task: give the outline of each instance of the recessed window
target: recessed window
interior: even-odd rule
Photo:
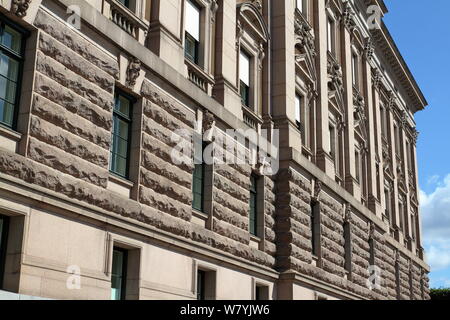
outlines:
[[[269,287],[265,285],[257,284],[255,286],[255,300],[258,301],[265,300],[269,300]]]
[[[258,234],[258,230],[257,226],[258,222],[258,215],[257,208],[258,192],[257,188],[258,182],[258,177],[255,175],[251,175],[250,195],[249,212],[249,230],[252,235],[257,236]]]
[[[116,92],[114,109],[113,114],[113,126],[110,155],[110,172],[127,179],[129,176],[129,157],[131,141],[132,106],[134,101],[133,99],[119,92]]]
[[[204,143],[202,149],[202,156],[200,159],[196,159],[194,166],[192,189],[193,196],[192,207],[196,210],[201,211],[199,212],[204,212],[205,188],[206,166],[203,157],[207,145],[208,144]]]
[[[241,49],[240,56],[240,63],[239,67],[240,73],[240,90],[241,98],[242,102],[245,106],[250,107],[250,87],[251,83],[250,78],[250,63],[251,59],[249,55]]]
[[[359,71],[358,64],[358,57],[354,52],[352,55],[352,82],[354,86],[357,86],[358,84],[359,79],[358,78]]]
[[[356,177],[355,177],[357,182],[360,182],[361,180],[361,173],[362,167],[361,154],[359,150],[360,149],[355,149],[355,165]]]
[[[302,13],[303,13],[307,10],[305,10],[306,0],[296,0],[296,8]]]
[[[295,101],[295,117],[296,123],[299,129],[302,129],[301,123],[302,117],[302,112],[301,108],[302,104],[302,96],[298,94],[296,94]]]
[[[0,289],[4,288],[3,287],[3,282],[5,266],[6,257],[7,243],[9,224],[9,218],[5,216],[0,215]]]
[[[310,223],[311,239],[312,255],[314,256],[318,256],[319,254],[320,241],[319,237],[320,233],[320,203],[316,201],[311,201],[310,208]]]
[[[187,0],[186,3],[186,10],[185,17],[186,21],[185,30],[185,56],[190,60],[196,64],[200,63],[199,62],[200,34],[200,28],[201,8],[195,3],[191,1]]]
[[[330,18],[328,18],[327,21],[327,49],[330,53],[334,54],[335,53],[334,44],[334,21]]]
[[[13,128],[15,119],[16,110],[19,100],[19,95],[23,58],[23,38],[22,34],[2,21],[0,21],[0,123],[8,127]]]
[[[121,248],[116,248],[116,246],[113,250],[112,271],[112,275],[111,279],[112,283],[111,298],[113,300],[125,300],[126,294],[126,280],[127,274],[126,276],[127,266],[127,251]]]
[[[197,300],[211,300],[215,299],[216,283],[216,272],[207,270],[197,269],[196,280],[197,289],[196,296]]]

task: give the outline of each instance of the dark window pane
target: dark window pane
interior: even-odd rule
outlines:
[[[127,258],[126,251],[118,249],[114,249],[113,252],[112,273],[111,278],[111,289],[112,287],[111,296],[111,300],[120,300],[124,298],[125,285],[126,273],[126,260]]]
[[[204,165],[202,164],[196,164],[194,169],[193,178],[193,185],[192,189],[193,195],[193,208],[200,211],[203,211],[203,207],[204,187]]]
[[[16,81],[18,80],[19,62],[13,59],[2,53],[0,53],[0,75],[6,77],[11,80]]]
[[[197,273],[197,300],[205,300],[205,278],[206,274],[204,271],[200,271],[200,269]]]
[[[249,88],[245,83],[241,81],[240,84],[240,90],[242,103],[246,106],[249,106]]]
[[[8,26],[5,26],[1,39],[1,43],[6,47],[17,53],[21,54],[21,45],[22,37],[20,33],[14,30]]]
[[[120,94],[116,94],[115,101],[115,105],[113,115],[113,128],[111,146],[110,171],[125,178],[128,178],[128,160],[130,149],[130,135],[131,121],[129,118],[131,114],[132,101],[126,97]]]
[[[14,105],[11,104],[1,99],[0,100],[0,122],[7,125],[11,127],[13,123],[14,111]]]
[[[194,38],[188,33],[186,33],[185,38],[185,55],[188,59],[197,64],[198,64],[198,53],[199,45],[198,41]]]
[[[249,206],[250,210],[249,215],[249,230],[251,234],[256,236],[257,234],[257,179],[256,177],[252,175],[251,178],[250,195]]]

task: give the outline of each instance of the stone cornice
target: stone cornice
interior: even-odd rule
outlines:
[[[410,101],[409,107],[413,113],[424,109],[428,104],[424,96],[400,52],[388,30],[385,24],[382,22],[382,29],[374,29],[371,31],[373,39],[377,46],[376,46],[382,53],[385,58],[392,68],[394,74],[406,92]]]

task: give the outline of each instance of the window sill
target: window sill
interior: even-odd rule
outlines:
[[[260,237],[250,234],[250,247],[254,248],[259,250],[262,240]]]
[[[242,105],[243,113],[243,122],[253,129],[257,130],[259,127],[263,122],[262,118],[260,117],[253,111],[248,106]]]
[[[133,188],[134,184],[134,183],[124,178],[118,176],[113,173],[110,172],[109,176],[108,181],[107,189],[111,191],[126,197],[130,199],[131,193],[131,189]]]
[[[5,149],[12,152],[17,152],[17,146],[19,141],[21,140],[22,136],[21,134],[5,126],[0,124],[0,144],[1,148]]]
[[[208,214],[205,213],[193,208],[192,211],[192,215],[191,222],[195,224],[199,225],[206,228],[206,223],[209,217]]]

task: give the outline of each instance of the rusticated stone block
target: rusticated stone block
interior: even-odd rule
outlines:
[[[248,218],[234,212],[226,207],[225,207],[218,203],[215,203],[213,208],[214,214],[214,216],[218,219],[226,222],[242,229],[247,230],[248,230]]]
[[[109,150],[111,138],[111,133],[100,127],[96,126],[91,122],[74,113],[70,112],[58,104],[56,104],[45,98],[37,94],[33,94],[33,103],[32,112],[41,118],[73,134],[90,142],[104,149]]]
[[[174,165],[169,162],[165,161],[159,157],[160,153],[156,152],[151,153],[143,150],[141,153],[142,157],[141,162],[141,166],[150,171],[154,173],[162,176],[186,188],[191,188],[193,167],[186,164]]]
[[[213,230],[219,234],[226,237],[234,240],[244,244],[249,244],[250,240],[250,233],[246,230],[236,227],[226,222],[218,220],[219,219],[214,218],[213,221]]]
[[[109,174],[107,170],[103,170],[97,166],[94,166],[90,163],[78,157],[71,155],[38,140],[30,137],[29,144],[28,156],[32,159],[49,167],[77,178],[105,188],[106,188]]]
[[[193,128],[194,124],[196,120],[196,116],[194,112],[183,106],[178,102],[172,98],[168,95],[163,93],[155,86],[145,79],[143,83],[141,91],[142,95],[146,98],[146,102],[144,106],[144,113],[150,116],[152,115],[154,110],[161,109],[167,112],[168,114],[164,115],[163,118],[168,119],[170,114],[174,118],[181,122],[180,128]]]
[[[250,196],[250,191],[242,188],[238,185],[229,180],[228,179],[216,174],[214,174],[214,178],[213,183],[214,183],[214,187],[221,190],[231,196],[243,202],[249,202]]]
[[[35,19],[34,25],[54,38],[98,67],[114,77],[114,78],[118,79],[119,71],[118,60],[95,46],[76,32],[71,30],[67,25],[61,21],[59,21],[44,11],[43,10],[39,10]]]
[[[171,198],[162,194],[156,192],[151,189],[141,186],[139,189],[139,196],[140,202],[154,208],[173,216],[190,222],[192,215],[192,210],[190,205],[183,204],[179,202],[175,201]]]
[[[39,38],[39,49],[45,54],[65,66],[65,67],[89,81],[99,86],[104,90],[113,94],[115,80],[113,76],[100,69],[61,43],[57,41],[45,33],[40,33]]]
[[[248,217],[249,206],[248,202],[242,202],[235,198],[220,190],[221,189],[214,188],[213,191],[213,196],[216,202],[224,206],[245,217]]]
[[[37,52],[36,70],[57,82],[65,88],[65,90],[69,89],[85,99],[107,111],[112,111],[114,99],[111,92],[106,92],[82,77],[66,68],[58,62],[49,57],[44,55],[41,51]]]
[[[94,124],[110,132],[112,127],[112,113],[102,109],[73,92],[65,88],[57,82],[38,73],[37,72],[35,79],[35,92],[39,94],[53,102],[62,106],[69,111],[82,117],[88,120]]]
[[[31,116],[30,133],[31,135],[41,141],[51,145],[102,168],[106,170],[108,169],[109,152],[106,150],[79,137],[69,133],[58,127],[50,123],[35,116]]]
[[[171,201],[179,202],[187,205],[191,205],[192,201],[192,193],[190,188],[183,187],[176,183],[160,175],[154,173],[143,168],[141,170],[141,184],[146,187],[151,189],[156,192],[166,196],[174,200]]]

